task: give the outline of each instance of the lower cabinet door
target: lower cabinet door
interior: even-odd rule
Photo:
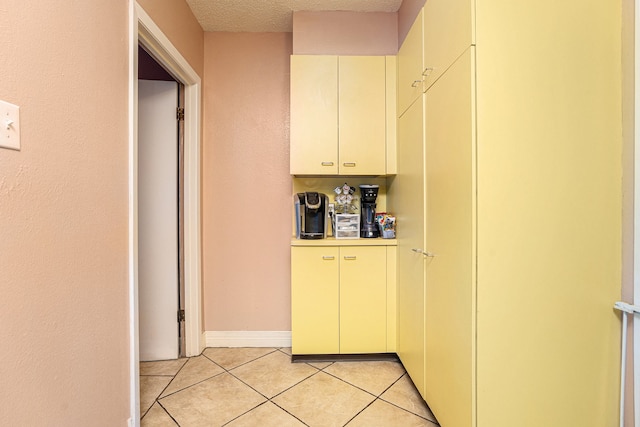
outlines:
[[[339,354],[339,247],[291,247],[292,293],[292,353],[297,355],[306,354]]]
[[[386,352],[386,265],[387,260],[385,247],[340,247],[340,353],[381,353]]]

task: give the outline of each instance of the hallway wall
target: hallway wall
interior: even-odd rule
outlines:
[[[59,0],[53,3],[30,0],[4,0],[0,12],[0,33],[3,43],[0,65],[0,99],[20,106],[22,147],[20,151],[0,149],[0,297],[2,301],[0,338],[0,378],[0,417],[3,425],[125,426],[129,415],[128,214],[128,2]]]
[[[289,251],[292,204],[289,168],[289,56],[291,52],[291,33],[216,33],[205,33],[203,185],[203,266],[205,331],[290,331],[290,268]]]
[[[289,173],[289,100],[290,56],[294,51],[293,41],[297,34],[302,34],[299,46],[308,54],[352,54],[365,53],[374,55],[395,54],[397,39],[396,13],[343,13],[338,24],[334,23],[335,13],[318,12],[304,14],[294,13],[294,33],[205,33],[203,167],[203,266],[205,331],[291,331],[290,298],[290,247],[292,212],[292,182]],[[379,37],[369,40],[370,44],[363,53],[362,39],[370,27],[383,24]],[[314,29],[335,26],[340,37],[324,35]],[[259,209],[260,215],[254,215],[254,209]]]

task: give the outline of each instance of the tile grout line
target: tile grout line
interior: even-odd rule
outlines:
[[[192,359],[199,356],[203,356],[208,360],[223,370],[223,372],[216,374],[162,397],[163,399],[192,387],[203,382],[226,373],[266,399],[265,401],[225,423],[224,426],[245,415],[265,404],[269,402],[271,403],[300,422],[305,426],[310,427],[305,422],[272,400],[307,380],[322,372],[346,384],[364,392],[374,397],[372,401],[350,418],[343,427],[347,426],[351,422],[374,403],[379,400],[427,421],[435,426],[440,426],[436,422],[397,405],[380,397],[402,379],[406,374],[406,369],[401,365],[404,369],[404,373],[387,387],[378,395],[376,395],[329,372],[324,371],[336,362],[327,362],[327,366],[319,368],[307,362],[303,362],[317,371],[283,390],[271,397],[268,397],[232,373],[232,371],[240,367],[256,361],[276,352],[279,352],[290,358],[292,355],[279,348],[271,347],[272,351],[228,369],[222,366],[203,352],[200,355],[187,358],[187,360],[178,370],[174,375],[154,375],[157,376],[172,376],[171,380],[158,395],[152,404],[140,418],[142,420],[148,413],[156,402],[163,410],[174,422],[179,427],[180,425],[164,406],[160,401],[160,397],[190,361]],[[143,376],[155,376],[153,375],[140,375]]]
[[[168,410],[163,406],[161,402],[157,401],[156,402],[164,411],[173,421],[176,425],[176,426],[180,427],[180,425],[178,422]]]
[[[432,423],[434,423],[434,425],[439,426],[439,424],[435,423],[434,422],[434,421],[427,418],[411,411],[405,408],[401,407],[394,403],[386,400],[382,398],[382,395],[397,383],[407,374],[405,369],[405,373],[388,387],[378,396],[376,400],[380,400],[395,407],[418,417],[426,420]]]
[[[301,380],[270,398],[259,391],[235,375],[232,371],[240,367],[256,361],[276,352],[279,352],[290,358],[291,355],[281,350],[281,348],[274,348],[274,350],[248,361],[228,369],[220,365],[203,353],[202,354],[212,362],[219,366],[228,374],[246,386],[266,399],[265,401],[248,410],[222,425],[224,426],[245,415],[267,403],[271,403],[299,421],[305,426],[309,427],[306,423],[285,409],[273,402],[272,399],[292,388],[311,377],[321,372],[321,370],[311,365],[307,364],[318,371]]]
[[[140,419],[141,420],[144,418],[151,409],[155,403],[158,403],[163,409],[164,411],[168,413],[164,407],[163,407],[159,401],[160,397],[173,381],[175,378],[182,370],[187,364],[191,358],[187,358],[187,360],[180,367],[176,372],[175,374],[171,375],[161,375],[164,376],[170,376],[173,378],[167,384],[160,392],[155,398],[154,402],[150,405],[150,407],[146,410],[144,414],[141,414]]]

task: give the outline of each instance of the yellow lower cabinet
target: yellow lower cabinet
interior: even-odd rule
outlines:
[[[340,247],[340,353],[382,353],[387,351],[386,280],[386,272],[387,256],[385,247]]]
[[[292,351],[293,355],[322,354],[383,353],[395,350],[395,340],[388,349],[388,328],[395,328],[395,322],[388,322],[387,274],[388,250],[385,246],[311,246],[299,247],[293,246],[291,250],[292,272]]]
[[[339,350],[339,249],[335,247],[291,247],[292,283],[292,354],[337,354]]]

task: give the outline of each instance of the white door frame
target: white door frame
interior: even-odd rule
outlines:
[[[137,114],[138,47],[141,43],[149,53],[179,81],[185,85],[184,154],[184,248],[185,290],[185,328],[186,356],[192,356],[200,354],[203,348],[201,320],[201,258],[200,197],[201,79],[189,64],[144,10],[135,0],[129,3],[129,111],[129,260],[130,342],[130,426],[138,426],[140,420],[139,397],[138,299],[138,276],[137,263],[138,257],[137,224],[138,218],[137,205],[138,201],[137,186],[137,131]]]
[[[634,256],[633,279],[634,283],[633,290],[633,305],[640,305],[640,0],[635,0],[634,39],[635,39],[634,56],[634,92],[634,197],[634,205],[633,209],[634,225],[634,231],[633,248]],[[634,378],[633,382],[634,408],[634,425],[640,425],[640,315],[636,314],[632,314],[634,318],[633,323],[633,366]]]

